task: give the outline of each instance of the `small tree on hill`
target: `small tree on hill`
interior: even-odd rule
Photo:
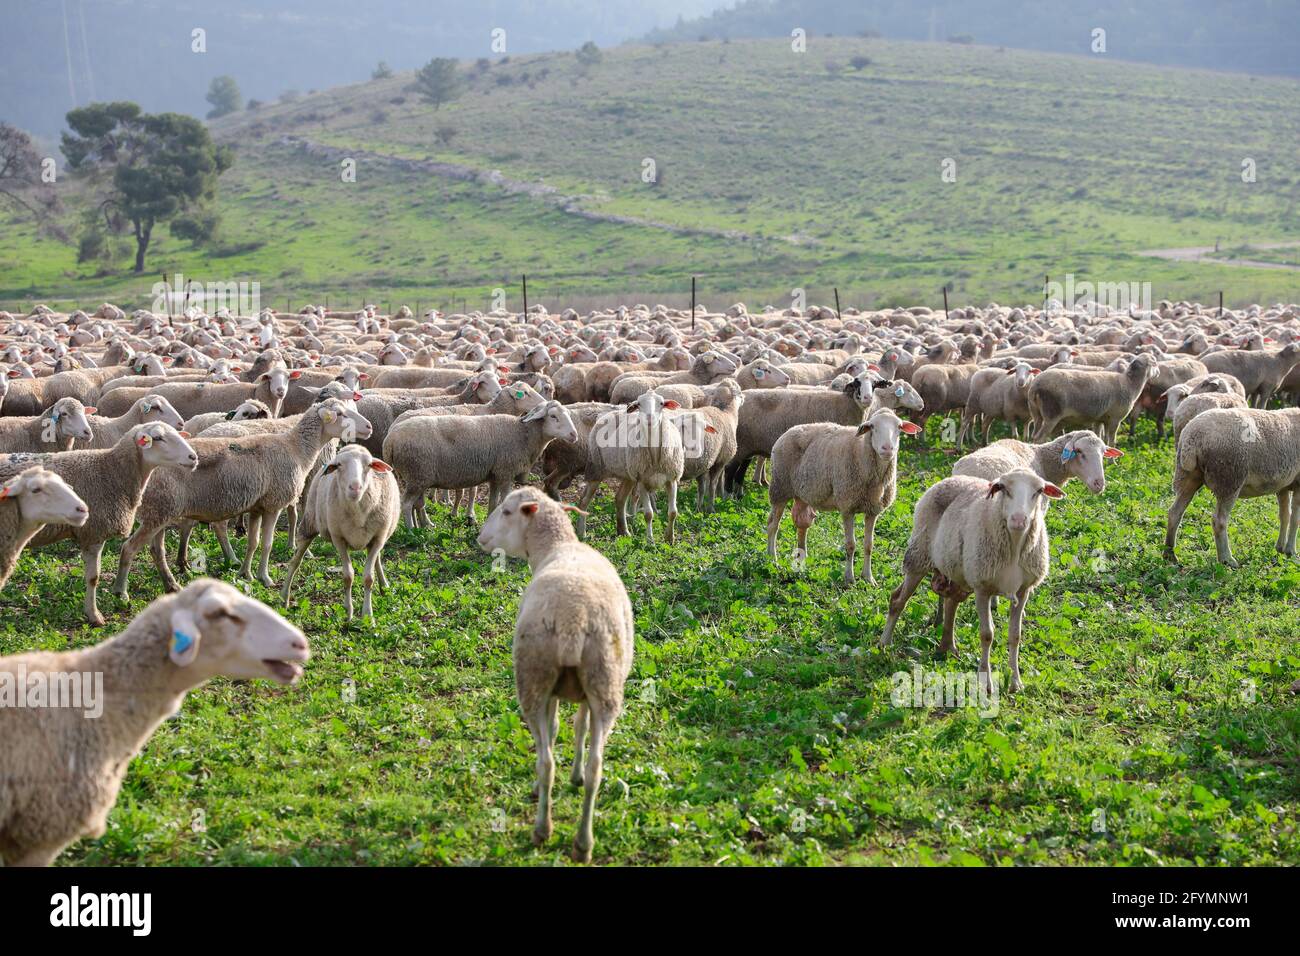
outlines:
[[[587,41],[576,51],[576,58],[581,71],[586,73],[599,64],[603,58],[603,54],[593,41]]]
[[[463,89],[457,61],[449,58],[434,58],[418,71],[412,88],[426,101],[432,103],[436,109],[458,97]]]
[[[393,71],[386,61],[381,60],[372,72],[371,76],[373,80],[377,80],[389,78],[393,75]]]
[[[213,107],[207,114],[207,119],[214,119],[238,111],[243,101],[240,91],[234,78],[228,75],[215,77],[212,81],[206,99]]]

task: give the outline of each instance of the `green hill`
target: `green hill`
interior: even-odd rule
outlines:
[[[215,121],[213,135],[237,146],[237,165],[221,179],[222,234],[214,249],[194,249],[161,233],[146,277],[76,265],[75,249],[37,238],[31,225],[9,221],[0,232],[0,302],[15,306],[36,298],[145,300],[160,271],[220,281],[259,280],[264,301],[362,300],[487,307],[493,287],[515,291],[520,273],[529,274],[530,299],[552,305],[617,300],[682,302],[696,273],[703,301],[779,302],[798,286],[820,303],[838,286],[844,305],[936,300],[947,282],[954,301],[1034,301],[1046,273],[1113,282],[1151,282],[1154,297],[1210,297],[1223,288],[1230,301],[1294,298],[1295,272],[1156,259],[1140,252],[1186,246],[1240,246],[1300,238],[1300,177],[1293,148],[1300,135],[1296,81],[1153,67],[1107,60],[960,45],[815,38],[801,55],[785,41],[760,40],[617,48],[585,75],[571,52],[465,65],[468,86],[462,98],[436,111],[406,90],[411,74],[328,91]],[[356,183],[341,181],[340,157],[357,159]],[[1242,182],[1242,161],[1255,162],[1257,182]],[[945,158],[955,162],[956,183],[941,180]],[[655,160],[658,183],[643,181],[646,159]],[[70,220],[79,205],[67,184]]]

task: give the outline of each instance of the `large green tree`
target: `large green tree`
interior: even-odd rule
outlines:
[[[463,89],[457,61],[449,58],[436,58],[431,60],[417,72],[412,88],[424,99],[434,105],[435,109],[459,96]]]
[[[218,177],[233,163],[231,148],[217,146],[200,120],[176,113],[144,114],[134,102],[96,103],[67,113],[68,132],[62,135],[62,150],[72,168],[102,175],[107,181],[99,208],[110,225],[123,219],[131,224],[136,242],[135,273],[144,273],[145,259],[155,225],[172,219],[183,212],[199,209],[215,199]]]

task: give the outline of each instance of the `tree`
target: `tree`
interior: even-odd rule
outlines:
[[[412,87],[424,100],[433,104],[436,109],[459,96],[463,90],[457,61],[449,58],[434,58],[418,71]]]
[[[43,159],[37,151],[29,134],[7,123],[0,123],[0,197],[31,214],[43,228],[59,231],[52,218],[59,212],[60,206],[53,184],[43,177]]]
[[[373,80],[377,80],[389,78],[393,75],[393,71],[386,61],[381,60],[372,72],[371,76]]]
[[[155,225],[173,219],[181,213],[199,210],[215,198],[218,177],[233,163],[230,147],[216,147],[203,123],[191,117],[173,113],[144,114],[134,102],[96,103],[67,113],[70,130],[62,135],[62,149],[73,169],[110,176],[106,195],[97,207],[111,228],[117,218],[131,224],[136,242],[135,273],[143,273],[146,255]]]
[[[228,75],[215,77],[212,81],[206,99],[214,108],[207,113],[206,119],[214,119],[238,111],[243,101],[242,96],[234,78]]]
[[[578,49],[576,56],[580,69],[585,73],[600,63],[604,55],[593,41],[587,41]]]
[[[458,128],[448,123],[441,123],[436,126],[434,130],[434,135],[437,142],[443,146],[449,148],[454,139],[458,134]]]

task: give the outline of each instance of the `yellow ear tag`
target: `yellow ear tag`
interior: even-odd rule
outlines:
[[[336,417],[335,413],[329,410],[324,410],[321,415],[322,421],[327,424],[331,424],[335,421]]]

